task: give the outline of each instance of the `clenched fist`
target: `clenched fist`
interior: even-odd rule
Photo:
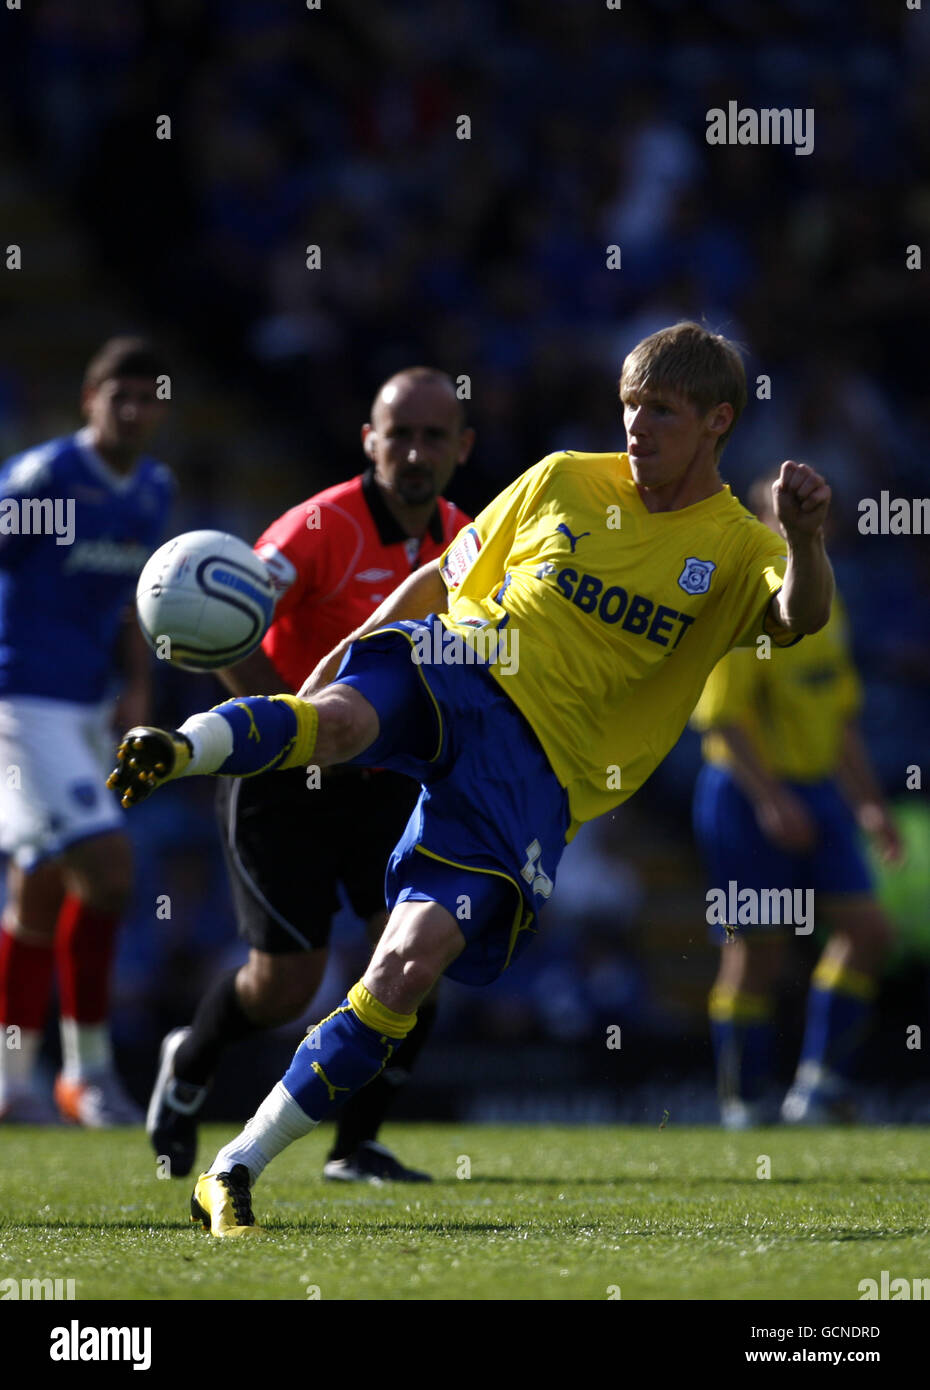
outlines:
[[[783,463],[778,480],[773,485],[773,501],[775,513],[786,534],[814,536],[824,525],[829,507],[831,490],[822,476],[809,466],[789,460]]]

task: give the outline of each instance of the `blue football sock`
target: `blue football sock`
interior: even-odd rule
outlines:
[[[285,1089],[307,1115],[317,1121],[327,1118],[353,1094],[379,1074],[399,1044],[416,1023],[416,1014],[403,1015],[384,1008],[361,983],[355,985],[341,1006],[311,1030],[298,1048],[283,1081]]]
[[[821,961],[814,971],[808,996],[805,1031],[800,1064],[808,1075],[827,1074],[847,1083],[855,1076],[871,1020],[876,985],[873,978],[827,959]]]
[[[719,1097],[722,1103],[737,1101],[753,1103],[763,1096],[773,1073],[775,1046],[775,1031],[770,1000],[765,997],[718,987],[712,991],[709,1002],[712,1038],[715,1056]]]
[[[316,746],[318,714],[314,705],[290,695],[239,697],[225,701],[207,713],[194,716],[181,727],[195,745],[195,755],[185,776],[201,771],[227,776],[250,776],[269,771],[297,767],[308,763]],[[196,745],[199,740],[202,750],[204,739],[210,745],[205,756],[197,754]]]

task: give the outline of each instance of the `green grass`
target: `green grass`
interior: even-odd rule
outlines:
[[[930,1146],[926,1130],[785,1131],[773,1129],[738,1135],[671,1125],[667,1129],[446,1126],[388,1126],[383,1138],[404,1157],[436,1174],[433,1186],[374,1188],[325,1184],[319,1176],[327,1135],[296,1144],[271,1166],[255,1193],[256,1216],[266,1233],[243,1243],[211,1240],[188,1223],[189,1180],[155,1180],[153,1159],[141,1130],[103,1133],[7,1128],[1,1132],[0,1278],[75,1278],[77,1298],[192,1299],[305,1299],[314,1285],[323,1299],[607,1299],[609,1286],[620,1286],[623,1299],[858,1299],[858,1281],[881,1273],[916,1278],[930,1272]],[[200,1153],[210,1156],[232,1127],[206,1129]],[[756,1177],[760,1154],[771,1159],[771,1179]],[[471,1179],[456,1177],[461,1155],[471,1159]]]

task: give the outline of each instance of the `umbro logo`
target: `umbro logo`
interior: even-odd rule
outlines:
[[[355,578],[366,583],[377,583],[392,576],[392,571],[380,568],[371,568],[356,573]]]
[[[574,535],[566,523],[559,523],[554,534],[563,533],[569,540],[571,548],[571,554],[575,553],[577,543],[583,538],[592,534],[590,531]]]

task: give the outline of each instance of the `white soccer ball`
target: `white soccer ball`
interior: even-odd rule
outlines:
[[[187,532],[163,544],[147,561],[139,578],[136,594],[137,617],[144,636],[156,655],[186,670],[206,671],[235,664],[260,644],[272,618],[276,591],[264,565],[247,543],[231,534],[210,530]]]

